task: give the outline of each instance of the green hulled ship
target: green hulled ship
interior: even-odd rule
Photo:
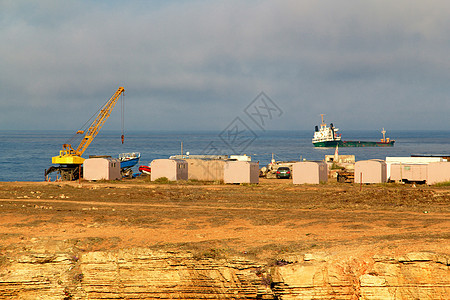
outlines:
[[[329,127],[324,123],[323,118],[323,114],[321,114],[322,120],[321,127],[315,126],[315,130],[314,137],[312,140],[313,145],[316,147],[337,147],[335,146],[344,147],[390,147],[394,146],[395,141],[385,137],[386,130],[382,129],[383,138],[378,141],[345,141],[341,140],[341,135],[337,133],[339,129],[334,127],[332,122]]]

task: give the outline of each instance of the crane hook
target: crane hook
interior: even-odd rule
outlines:
[[[124,136],[122,133],[121,137],[121,141],[123,145],[124,143]]]

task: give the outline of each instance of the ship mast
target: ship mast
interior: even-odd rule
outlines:
[[[321,116],[321,127],[327,126],[326,125],[324,122],[324,118],[322,117],[326,114],[320,114]]]
[[[382,142],[385,142],[385,134],[386,132],[384,128],[383,128],[381,132],[382,132],[383,136]]]

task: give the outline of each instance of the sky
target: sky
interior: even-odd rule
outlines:
[[[356,129],[379,130],[448,130],[450,126],[450,1],[368,0],[218,1],[49,1],[0,0],[0,130],[77,130],[112,96],[119,86],[125,87],[124,124],[126,130],[223,130],[237,117],[248,124],[252,122],[244,113],[262,91],[279,109],[279,113],[264,128],[271,130],[312,130],[320,121],[320,114],[325,114],[325,122],[332,122],[343,131]],[[118,104],[103,128],[114,130],[121,128],[121,108]]]

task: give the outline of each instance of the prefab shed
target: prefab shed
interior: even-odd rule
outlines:
[[[156,159],[151,162],[151,182],[159,178],[165,177],[171,181],[184,180],[188,180],[188,164],[185,160],[177,159]]]
[[[381,160],[366,160],[362,161],[355,162],[354,181],[356,183],[383,183],[387,182],[387,165],[385,161]]]
[[[395,164],[410,165],[424,165],[428,164],[432,162],[441,162],[445,160],[441,157],[386,157],[387,169],[387,179],[390,180],[395,180],[389,177],[391,177],[390,173],[392,168],[391,169],[391,165]],[[393,168],[397,168],[399,167],[395,167]]]
[[[390,177],[390,181],[400,181],[421,182],[425,182],[427,179],[427,170],[428,164],[391,164]]]
[[[221,160],[215,159],[211,160],[205,159],[186,159],[189,166],[188,169],[188,179],[192,180],[207,181],[224,181],[224,170],[225,160]]]
[[[432,185],[430,184],[435,184],[441,182],[446,182],[450,181],[450,162],[434,162],[428,164],[427,177],[427,184]]]
[[[90,158],[83,161],[83,178],[86,180],[116,180],[121,179],[120,168],[120,160],[111,158]]]
[[[227,161],[224,165],[224,183],[259,183],[259,163],[255,162],[241,161]]]
[[[293,184],[318,184],[321,182],[328,182],[328,168],[326,162],[319,162],[305,161],[303,162],[297,162],[292,165],[292,172]]]

